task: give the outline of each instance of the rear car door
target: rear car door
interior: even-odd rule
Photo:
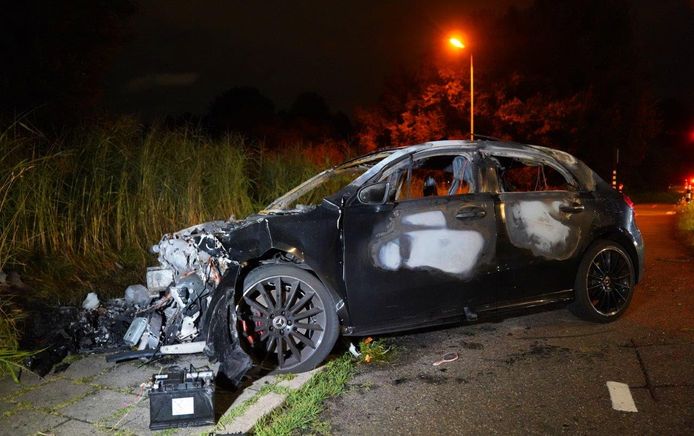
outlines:
[[[499,185],[498,210],[499,243],[498,247],[499,273],[496,301],[519,300],[572,289],[580,256],[587,244],[594,217],[594,198],[592,193],[581,192],[576,182],[567,170],[555,162],[534,155],[516,152],[509,154],[492,156],[489,161],[496,170]]]
[[[440,320],[462,316],[464,307],[473,304],[477,295],[493,286],[495,265],[496,223],[493,194],[478,191],[481,183],[474,153],[429,152],[416,155],[384,171],[376,182],[389,181],[391,188],[391,198],[383,204],[364,204],[358,200],[345,208],[343,220],[344,274],[351,318],[355,327],[355,333],[384,331],[435,323]]]

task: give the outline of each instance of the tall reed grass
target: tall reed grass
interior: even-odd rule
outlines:
[[[0,377],[9,374],[15,382],[19,382],[18,374],[24,367],[22,362],[34,353],[27,351],[22,351],[19,347],[19,341],[20,333],[17,325],[23,316],[23,312],[14,305],[7,294],[3,293],[0,302]]]
[[[147,249],[165,233],[212,219],[241,218],[261,208],[279,195],[313,174],[345,157],[346,151],[332,147],[295,147],[280,151],[249,143],[239,136],[229,136],[220,140],[212,140],[193,128],[174,130],[157,127],[144,128],[131,120],[125,119],[109,124],[82,129],[52,140],[16,122],[0,134],[0,265],[25,270],[30,284],[45,297],[59,303],[78,302],[87,290],[95,290],[105,296],[121,294],[124,285],[141,280],[146,264],[152,261]]]

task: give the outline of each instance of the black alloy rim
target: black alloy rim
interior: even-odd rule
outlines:
[[[270,360],[275,361],[279,369],[290,370],[310,358],[319,347],[323,339],[326,326],[325,306],[319,294],[307,283],[297,278],[285,276],[277,276],[264,279],[250,286],[245,292],[237,308],[239,330],[245,338],[247,346],[255,357],[263,362]]]
[[[632,271],[628,260],[622,252],[613,248],[605,248],[596,254],[589,266],[586,286],[590,303],[599,314],[606,316],[612,316],[620,312],[627,305],[632,289]]]

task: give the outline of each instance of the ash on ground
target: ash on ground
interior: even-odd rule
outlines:
[[[69,306],[53,307],[42,305],[33,308],[25,320],[24,335],[21,345],[23,349],[42,350],[28,359],[26,363],[27,368],[41,376],[46,375],[69,354],[88,353],[100,353],[126,350],[130,348],[124,343],[123,337],[139,309],[122,298],[102,302],[94,309],[86,309]],[[60,365],[55,368],[56,372],[63,370],[68,365]]]

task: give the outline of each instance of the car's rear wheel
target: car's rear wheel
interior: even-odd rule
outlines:
[[[613,241],[601,240],[590,246],[580,264],[575,284],[575,301],[569,308],[579,316],[592,321],[601,322],[610,322],[620,317],[626,310],[632,298],[635,281],[635,272],[632,260],[623,247]]]
[[[313,369],[327,357],[336,342],[339,332],[339,324],[332,296],[321,282],[309,272],[290,265],[264,265],[250,272],[245,279],[243,293],[237,304],[238,329],[242,345],[256,361],[264,365],[276,366],[276,373],[303,372]]]

